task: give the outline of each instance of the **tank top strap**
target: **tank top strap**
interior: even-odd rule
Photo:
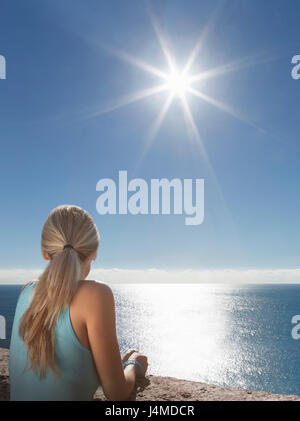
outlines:
[[[29,282],[23,286],[20,292],[19,296],[20,296],[25,292],[23,291],[27,290],[26,293],[30,288],[34,287],[35,282],[33,281],[31,281]]]

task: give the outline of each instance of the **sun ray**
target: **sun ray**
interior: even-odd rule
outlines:
[[[154,12],[150,12],[151,21],[156,35],[159,41],[162,50],[164,54],[170,70],[171,72],[175,72],[177,70],[173,59],[168,48],[166,40],[163,36],[162,33],[161,29],[157,20],[153,13]]]
[[[124,51],[110,45],[107,45],[99,41],[85,35],[86,36],[81,36],[90,44],[95,45],[105,51],[109,54],[116,57],[145,71],[161,78],[166,78],[166,73],[154,66],[148,63],[143,60],[133,56],[127,52]]]
[[[147,136],[144,147],[138,162],[137,163],[134,172],[136,172],[139,167],[140,166],[143,159],[150,147],[163,122],[164,119],[171,105],[174,98],[175,94],[171,92],[168,96],[159,114],[153,124],[150,131]]]
[[[258,125],[248,119],[239,112],[230,106],[212,97],[205,94],[194,88],[190,87],[189,87],[188,91],[194,95],[200,98],[206,102],[210,104],[223,111],[224,112],[229,114],[235,118],[247,124],[260,130],[263,130]]]
[[[187,74],[191,69],[194,62],[199,55],[201,50],[202,49],[209,34],[213,28],[216,23],[217,18],[220,12],[220,8],[216,8],[213,12],[210,18],[204,28],[202,32],[198,41],[190,54],[186,64],[183,69],[183,74]]]
[[[191,83],[193,83],[204,80],[224,75],[224,74],[229,73],[236,72],[245,68],[247,68],[257,64],[262,63],[273,61],[278,58],[274,56],[270,57],[260,53],[254,55],[248,56],[241,59],[238,59],[231,62],[202,72],[195,75],[191,76]]]
[[[194,88],[191,87],[187,90],[189,90],[189,92],[209,103],[220,109],[225,112],[240,120],[245,121],[249,124],[249,122],[239,113],[231,107],[228,105],[218,100],[217,100],[210,96]]]
[[[156,94],[167,90],[166,83],[158,86],[147,89],[141,90],[129,95],[127,95],[110,104],[107,105],[101,109],[94,112],[86,115],[86,118],[91,118],[107,113],[114,111],[125,106],[129,105],[147,98]]]
[[[131,64],[146,71],[147,72],[164,79],[167,77],[167,74],[154,66],[149,64],[148,63],[129,54],[114,47],[103,47],[107,50],[106,51],[113,55],[114,55],[122,60]]]
[[[181,97],[182,106],[187,120],[192,130],[193,135],[201,149],[201,151],[206,162],[209,163],[209,160],[201,138],[197,127],[188,103],[185,96],[183,94]],[[209,166],[210,168],[210,163]]]
[[[184,113],[189,124],[192,130],[193,135],[197,142],[196,142],[200,150],[202,156],[211,178],[214,184],[222,204],[228,212],[228,209],[222,190],[218,181],[216,174],[208,156],[204,145],[200,135],[196,124],[188,103],[184,95],[181,99]]]
[[[203,158],[207,169],[210,175],[212,181],[215,187],[220,203],[223,208],[223,210],[226,214],[229,221],[233,229],[235,232],[236,228],[232,218],[232,215],[225,199],[222,189],[220,185],[216,174],[208,156],[204,145],[200,135],[196,124],[188,103],[184,95],[181,99],[182,101],[183,110],[185,114],[187,120],[192,130],[193,135],[197,141],[196,143],[200,148],[201,155]]]
[[[196,45],[192,51],[185,66],[183,70],[183,74],[187,74],[190,70],[196,58],[199,54],[202,47],[203,47],[204,41],[204,37],[200,37]]]
[[[168,96],[163,106],[150,131],[148,138],[148,144],[152,142],[159,130],[174,98],[175,94],[171,92]],[[148,150],[148,146],[147,145],[147,148]]]

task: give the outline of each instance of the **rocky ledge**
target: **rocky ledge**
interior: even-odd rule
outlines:
[[[143,401],[300,401],[300,396],[292,395],[287,395],[273,394],[262,391],[255,391],[235,389],[197,382],[178,379],[176,378],[148,375],[143,379],[139,380],[135,391],[132,396],[132,400]],[[9,352],[8,350],[0,348],[0,401],[9,400],[9,374],[8,370]],[[94,396],[94,400],[106,400],[100,387]]]

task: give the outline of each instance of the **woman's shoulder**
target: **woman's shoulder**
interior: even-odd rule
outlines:
[[[24,289],[30,285],[35,285],[37,282],[37,280],[32,280],[28,282],[21,288],[21,289],[19,293],[19,297],[21,294],[24,290]]]
[[[110,286],[105,283],[99,281],[91,280],[82,280],[84,281],[79,281],[78,292],[78,294],[93,300],[106,299],[109,297],[113,297],[113,294],[111,289]]]
[[[95,292],[97,291],[102,292],[111,291],[111,288],[106,283],[94,280],[83,280],[79,281],[79,288],[85,291],[91,292]]]
[[[90,319],[91,316],[99,316],[99,314],[103,312],[107,313],[112,311],[114,307],[114,299],[112,291],[110,287],[106,283],[90,280],[85,280],[79,282],[78,288],[73,302],[80,311],[84,318]]]

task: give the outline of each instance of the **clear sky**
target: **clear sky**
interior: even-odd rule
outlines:
[[[179,270],[225,269],[292,269],[300,267],[300,201],[299,188],[300,82],[291,78],[291,58],[300,52],[299,26],[300,4],[298,0],[232,0],[224,1],[202,0],[165,0],[148,2],[139,0],[26,0],[2,0],[0,16],[0,54],[6,57],[7,80],[0,80],[1,198],[0,234],[1,238],[0,269],[39,268],[43,266],[39,248],[42,225],[50,210],[60,204],[76,204],[86,209],[94,218],[102,238],[97,267],[132,269],[150,268]],[[200,226],[184,226],[184,216],[138,215],[99,215],[96,210],[96,183],[101,178],[117,179],[119,170],[127,170],[129,179],[139,177],[149,182],[153,178],[205,178],[205,220]],[[124,53],[168,73],[168,65],[153,24],[156,22],[178,67],[182,68],[203,33],[202,44],[190,70],[190,75],[221,68],[214,76],[195,83],[195,89],[227,106],[225,111],[187,92],[186,97],[200,137],[192,131],[178,98],[173,101],[150,145],[146,140],[169,94],[164,92],[124,105],[138,91],[151,88],[161,82],[157,76],[124,59]]]

